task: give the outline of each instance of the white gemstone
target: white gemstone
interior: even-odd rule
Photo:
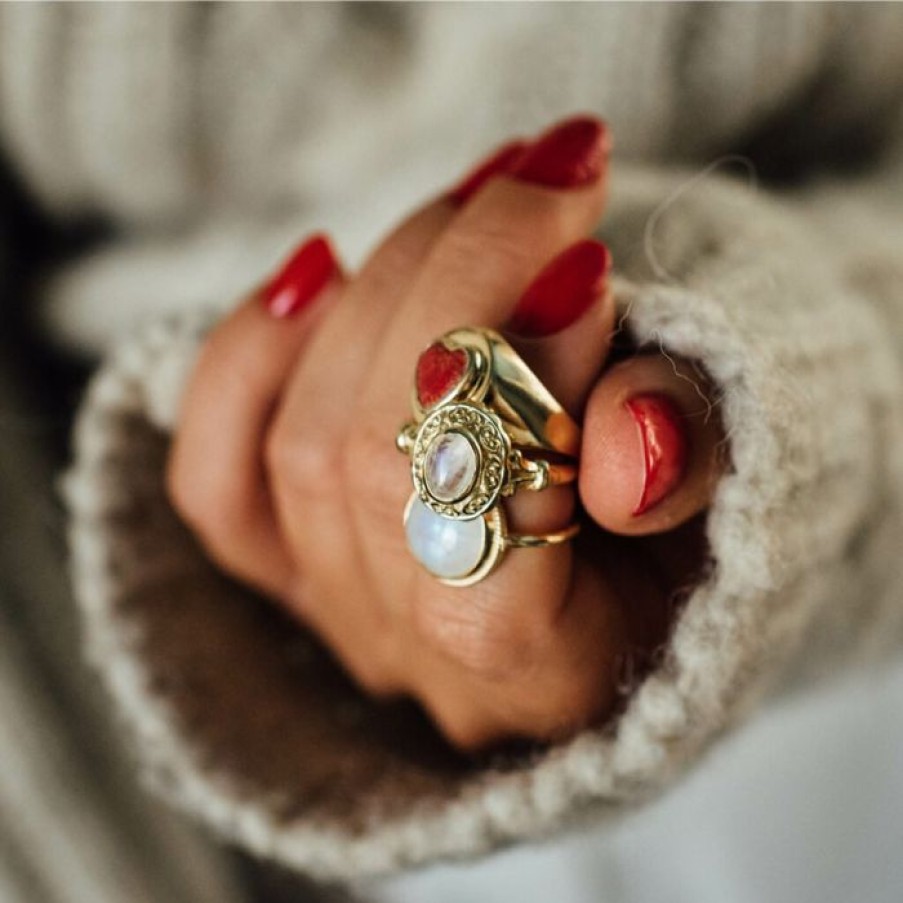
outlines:
[[[430,572],[439,577],[456,578],[465,576],[473,571],[482,560],[486,531],[486,527],[482,517],[467,521],[446,518],[430,510],[419,498],[415,497],[412,501],[405,524],[408,545],[413,554]]]
[[[439,434],[431,443],[424,458],[424,476],[427,488],[432,496],[440,502],[451,502],[462,498],[472,487],[476,478],[478,462],[475,450],[471,443],[463,434],[453,431]]]

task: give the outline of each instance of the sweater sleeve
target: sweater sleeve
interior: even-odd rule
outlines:
[[[665,792],[723,735],[779,689],[811,680],[842,663],[877,661],[899,647],[903,631],[899,542],[903,528],[903,383],[903,275],[900,216],[890,220],[895,247],[863,204],[859,216],[868,228],[843,230],[830,192],[780,198],[718,178],[648,170],[613,172],[614,190],[604,228],[619,268],[617,291],[623,323],[636,345],[697,360],[715,382],[731,460],[706,518],[710,563],[681,606],[665,653],[653,671],[634,689],[616,720],[552,747],[473,762],[452,755],[413,706],[378,704],[360,696],[305,630],[217,572],[176,518],[164,495],[163,473],[168,437],[204,324],[180,322],[161,325],[113,356],[92,383],[76,426],[74,463],[66,480],[74,577],[91,657],[111,692],[149,779],[166,796],[250,850],[320,878],[382,874],[444,858],[476,856],[498,846],[545,835],[586,817],[612,818]]]

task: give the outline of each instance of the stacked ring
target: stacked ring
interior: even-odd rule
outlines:
[[[412,401],[414,418],[402,426],[396,437],[397,448],[410,456],[414,490],[403,513],[406,535],[411,554],[434,576],[448,585],[469,586],[483,579],[496,568],[509,548],[535,548],[567,541],[580,529],[576,523],[554,533],[535,536],[509,535],[501,499],[522,490],[537,491],[575,481],[581,430],[506,340],[495,331],[478,326],[452,330],[431,344],[418,358]]]

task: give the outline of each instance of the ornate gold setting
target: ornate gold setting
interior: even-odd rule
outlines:
[[[487,409],[469,402],[452,402],[433,409],[422,422],[416,434],[411,452],[413,483],[423,503],[440,515],[456,519],[473,519],[483,514],[495,504],[506,483],[508,474],[508,458],[511,451],[510,442],[498,417]],[[477,474],[471,490],[460,499],[449,502],[441,501],[431,493],[424,472],[424,464],[431,445],[442,433],[460,433],[468,439],[477,454]]]

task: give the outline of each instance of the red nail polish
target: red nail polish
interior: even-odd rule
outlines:
[[[461,182],[447,194],[447,199],[452,203],[458,206],[462,206],[492,177],[508,171],[511,166],[520,156],[528,145],[525,141],[515,140],[505,145],[486,158],[467,174]]]
[[[644,452],[644,483],[641,497],[632,515],[637,516],[641,515],[659,503],[673,491],[683,476],[687,457],[687,438],[681,414],[673,402],[666,396],[659,394],[647,394],[634,397],[625,402],[625,406],[636,421],[642,440]]]
[[[262,302],[270,314],[277,318],[287,318],[297,314],[313,300],[338,270],[337,260],[326,237],[322,235],[314,235],[301,245],[263,289],[261,295]]]
[[[576,321],[605,290],[610,268],[610,255],[605,245],[590,238],[575,244],[553,259],[532,282],[520,299],[508,323],[511,332],[527,337],[547,336],[562,330]]]
[[[593,183],[599,178],[605,166],[610,148],[610,139],[607,127],[601,120],[586,115],[569,119],[555,126],[530,145],[511,167],[510,174],[519,180],[556,188],[578,187]]]

